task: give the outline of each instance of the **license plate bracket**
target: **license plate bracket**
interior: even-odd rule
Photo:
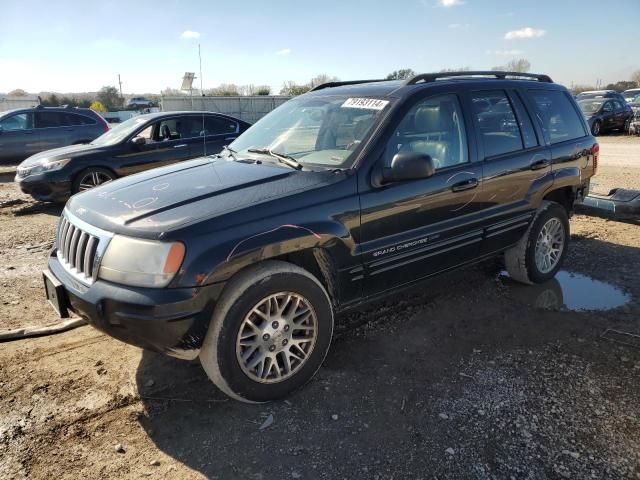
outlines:
[[[46,297],[48,302],[61,318],[69,318],[68,302],[65,289],[62,283],[47,270],[43,270],[43,278]]]

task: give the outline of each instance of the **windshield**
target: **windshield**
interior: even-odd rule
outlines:
[[[139,116],[138,117],[134,117],[118,125],[91,142],[91,144],[104,146],[117,144],[126,138],[137,129],[149,120],[147,117]]]
[[[374,98],[358,98],[343,96],[330,96],[324,97],[304,96],[290,100],[260,120],[229,146],[241,155],[253,155],[249,150],[269,150],[277,154],[289,156],[303,164],[343,168],[349,167],[354,159],[353,153],[368,134],[390,104],[389,100]]]
[[[602,101],[586,100],[582,101],[579,101],[578,104],[580,108],[583,113],[594,113],[598,111],[602,105],[603,103]]]

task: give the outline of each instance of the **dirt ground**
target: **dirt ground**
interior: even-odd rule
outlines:
[[[533,287],[518,286],[505,277],[498,262],[490,262],[448,275],[339,319],[338,332],[323,368],[311,383],[287,400],[265,405],[245,405],[227,399],[209,383],[198,362],[186,362],[146,352],[111,339],[87,326],[58,335],[0,344],[0,478],[198,478],[241,479],[570,478],[640,478],[640,336],[640,308],[640,228],[634,219],[622,221],[579,214],[571,219],[572,244],[563,275],[545,285]],[[57,321],[44,299],[40,273],[45,266],[60,208],[38,205],[16,191],[9,174],[0,175],[0,330]],[[601,136],[601,160],[596,186],[599,192],[615,187],[640,188],[640,138]],[[580,310],[609,303],[612,309]]]

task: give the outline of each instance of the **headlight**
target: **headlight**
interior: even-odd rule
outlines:
[[[101,262],[98,277],[102,279],[125,285],[145,287],[163,287],[167,286],[179,269],[184,258],[185,248],[181,242],[162,242],[115,235],[109,243]]]
[[[53,161],[54,160],[44,159],[38,163],[25,168],[29,168],[29,175],[39,174],[47,172],[59,170],[69,163],[71,159],[67,158]]]

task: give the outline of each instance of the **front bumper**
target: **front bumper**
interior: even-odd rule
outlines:
[[[39,201],[60,202],[66,201],[71,195],[71,180],[63,176],[59,176],[52,173],[50,174],[30,175],[26,177],[15,176],[14,180],[22,192],[30,195]]]
[[[164,289],[130,287],[99,280],[89,286],[84,285],[70,275],[61,264],[55,254],[55,248],[48,259],[49,271],[64,285],[69,309],[86,320],[95,328],[117,339],[129,344],[181,358],[190,359],[196,358],[203,341],[216,302],[223,288],[224,284],[215,284],[203,287]]]

